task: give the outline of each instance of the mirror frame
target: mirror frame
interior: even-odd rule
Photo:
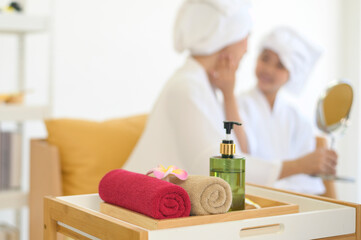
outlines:
[[[333,81],[328,85],[326,89],[321,95],[318,100],[317,106],[316,109],[316,117],[317,127],[324,132],[329,134],[334,131],[338,129],[340,126],[345,125],[347,121],[349,118],[353,103],[354,99],[354,94],[352,86],[349,81],[348,81],[344,79],[340,79],[342,80],[337,80]],[[326,97],[333,87],[334,87],[340,84],[346,84],[350,86],[352,90],[352,101],[349,109],[345,117],[339,121],[339,122],[327,127],[325,126],[327,125],[325,119],[323,111],[323,104]]]

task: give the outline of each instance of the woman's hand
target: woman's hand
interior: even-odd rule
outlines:
[[[209,73],[209,78],[212,85],[221,90],[224,98],[225,120],[231,121],[242,122],[241,118],[238,111],[237,102],[234,93],[235,82],[236,76],[236,71],[238,67],[232,59],[230,55],[223,54],[218,57],[214,70]],[[238,127],[234,129],[236,135],[238,143],[243,153],[248,153],[248,142],[246,134],[242,127]]]
[[[220,89],[225,97],[230,95],[231,93],[233,96],[234,92],[235,85],[236,79],[236,71],[238,67],[232,58],[232,56],[226,53],[221,53],[223,54],[220,54],[217,60],[214,70],[210,71],[209,76],[210,81],[212,85],[213,85],[217,88]]]

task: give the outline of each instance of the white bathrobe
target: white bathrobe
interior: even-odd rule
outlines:
[[[291,160],[311,152],[315,149],[315,136],[313,133],[312,125],[299,113],[294,106],[287,101],[282,90],[278,93],[272,111],[265,97],[258,88],[256,88],[248,92],[239,96],[238,101],[240,112],[248,138],[250,155],[270,162],[282,160]],[[322,194],[325,190],[321,179],[302,174],[298,174],[280,180],[275,183],[273,187],[310,194]]]
[[[209,158],[219,154],[221,141],[225,136],[225,131],[223,128],[224,114],[223,105],[217,98],[214,90],[210,84],[206,73],[202,66],[192,58],[188,58],[183,67],[179,69],[167,83],[161,93],[150,115],[144,132],[126,164],[124,168],[135,172],[144,173],[160,164],[166,166],[171,165],[175,165],[186,170],[189,174],[198,175],[209,175]],[[273,185],[280,173],[281,163],[276,161],[269,162],[243,155],[237,147],[236,154],[246,157],[246,180],[254,183],[266,185]]]

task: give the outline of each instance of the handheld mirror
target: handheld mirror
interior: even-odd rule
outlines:
[[[341,129],[344,131],[347,127],[353,100],[353,90],[350,84],[345,81],[341,80],[333,83],[329,86],[321,96],[319,100],[317,105],[316,118],[318,128],[326,134],[330,135],[331,139],[331,150],[334,146],[335,136],[335,131]],[[322,176],[321,177],[325,179],[329,179],[349,181],[354,181],[353,179],[341,177],[333,176]]]

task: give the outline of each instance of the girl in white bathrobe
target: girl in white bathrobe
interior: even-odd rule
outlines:
[[[270,162],[281,159],[285,165],[292,164],[291,160],[301,157],[301,161],[295,165],[293,170],[284,171],[274,185],[275,187],[310,194],[322,194],[325,190],[321,179],[309,175],[320,173],[335,174],[335,169],[337,156],[335,152],[323,149],[315,150],[315,137],[312,126],[284,96],[284,91],[299,92],[306,81],[307,77],[320,55],[318,48],[299,34],[287,27],[280,27],[269,34],[262,43],[261,52],[258,58],[255,72],[257,79],[257,86],[247,93],[240,95],[238,99],[239,107],[248,138],[248,148],[250,155]]]
[[[174,30],[174,41],[176,50],[180,52],[187,51],[191,54],[183,66],[178,69],[164,87],[150,115],[143,134],[127,162],[124,168],[133,171],[144,173],[160,164],[165,166],[175,165],[186,170],[191,174],[202,175],[209,175],[209,157],[219,154],[219,145],[225,136],[223,125],[223,120],[242,121],[238,111],[237,101],[234,94],[235,76],[239,63],[247,48],[247,38],[252,24],[248,5],[244,4],[242,0],[186,0],[179,11]],[[248,152],[247,141],[243,128],[235,127],[233,139],[239,143],[235,154],[246,156],[246,181],[266,185],[273,185],[283,172],[291,170],[294,166],[282,164],[282,159],[270,161],[242,154]],[[219,99],[217,92],[221,94],[223,99]]]

